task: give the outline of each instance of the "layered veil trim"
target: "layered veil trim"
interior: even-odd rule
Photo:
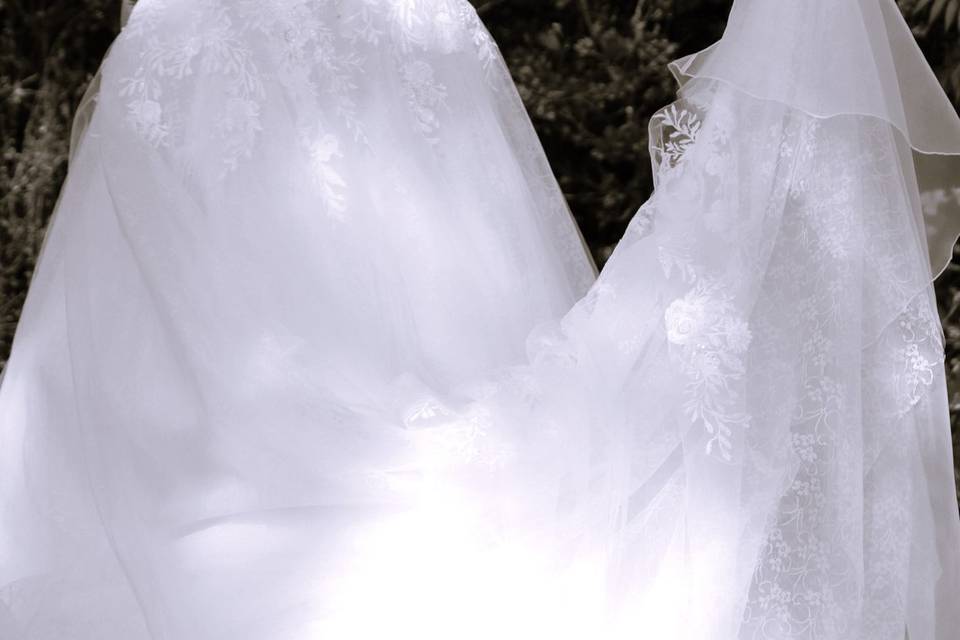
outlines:
[[[775,101],[816,118],[825,119],[837,116],[867,116],[889,123],[916,153],[915,170],[921,191],[927,195],[922,228],[926,229],[933,274],[938,275],[951,260],[954,245],[960,232],[960,214],[952,188],[960,166],[955,157],[960,153],[960,120],[893,0],[862,0],[833,3],[772,3],[761,0],[739,0],[733,7],[722,39],[707,49],[672,62],[670,68],[682,86],[694,77],[721,81],[754,98]]]

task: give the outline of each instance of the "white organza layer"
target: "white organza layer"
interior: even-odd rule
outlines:
[[[78,146],[0,390],[0,638],[38,640],[301,638],[314,604],[347,556],[354,529],[389,506],[389,497],[365,475],[409,445],[386,425],[397,421],[401,395],[425,386],[450,390],[485,372],[523,359],[526,335],[538,324],[558,319],[593,282],[594,270],[498,52],[469,4],[459,1],[313,0],[301,2],[142,0],[104,64],[92,121],[79,123]]]
[[[670,67],[682,84],[689,78],[711,78],[732,85],[750,96],[779,102],[818,118],[846,115],[870,116],[890,123],[918,153],[915,167],[921,190],[929,193],[925,214],[932,271],[937,276],[950,261],[960,229],[960,197],[954,189],[960,170],[960,120],[917,45],[894,0],[786,1],[738,0],[734,3],[723,38],[712,47],[674,62]]]

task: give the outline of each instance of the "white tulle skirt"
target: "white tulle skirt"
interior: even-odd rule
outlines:
[[[104,63],[90,121],[83,128],[0,389],[0,637],[7,639],[135,640],[139,638],[300,638],[347,560],[356,529],[391,505],[378,483],[365,476],[408,446],[391,426],[423,388],[452,390],[490,370],[522,360],[527,332],[564,314],[595,278],[591,262],[496,48],[467,2],[437,0],[404,7],[395,2],[167,2],[143,0]]]

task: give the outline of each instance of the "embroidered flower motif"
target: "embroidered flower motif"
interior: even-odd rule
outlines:
[[[695,143],[702,126],[702,122],[697,114],[674,103],[656,114],[653,118],[660,126],[660,130],[666,137],[661,139],[653,148],[659,164],[661,171],[678,166],[687,149]]]
[[[699,339],[706,330],[707,314],[705,307],[706,301],[703,297],[689,295],[684,298],[675,300],[666,310],[665,317],[668,340],[673,344],[684,346]]]
[[[161,105],[156,101],[144,98],[128,103],[128,121],[138,134],[150,144],[156,146],[162,146],[166,144],[170,130],[169,126],[163,121],[163,111]]]
[[[436,142],[435,138],[430,137],[441,127],[436,110],[443,105],[447,95],[445,86],[435,80],[433,68],[427,63],[423,61],[412,61],[404,65],[401,72],[402,80],[408,102],[416,120],[419,128],[431,141]]]
[[[943,356],[938,321],[921,295],[913,301],[898,323],[903,344],[901,351],[903,366],[898,383],[899,407],[901,414],[905,414],[922,400],[928,387],[934,383],[936,368],[942,365]]]
[[[730,256],[727,274],[713,265],[707,267],[699,257],[703,250],[696,239],[670,235],[660,239],[657,255],[665,277],[691,286],[685,295],[672,301],[664,310],[666,338],[688,383],[684,411],[691,423],[701,425],[707,434],[706,453],[727,461],[733,461],[734,433],[749,426],[750,417],[745,408],[744,393],[740,388],[745,370],[744,357],[752,341],[752,333],[747,322],[738,312],[734,289],[721,283],[744,280],[736,271],[741,267],[734,254]],[[742,246],[744,238],[736,236],[738,227],[720,193],[728,155],[729,131],[737,116],[732,112],[720,110],[706,119],[700,113],[710,100],[702,104],[686,101],[669,106],[655,116],[652,148],[659,192],[668,194],[675,209],[699,213],[705,227],[719,238],[736,239]],[[695,155],[687,157],[696,148]]]
[[[907,371],[904,380],[907,392],[907,399],[911,405],[919,401],[922,387],[931,385],[934,378],[934,366],[938,363],[925,357],[917,344],[909,344],[905,350],[906,367]]]
[[[735,383],[741,379],[745,369],[742,356],[749,348],[752,338],[748,324],[737,315],[733,299],[720,284],[700,281],[687,295],[672,302],[665,311],[665,323],[668,341],[679,348],[677,353],[681,368],[689,380],[685,412],[693,423],[701,423],[710,437],[706,446],[707,455],[717,452],[723,460],[731,461],[733,457],[732,437],[736,427],[743,428],[749,426],[749,416],[743,411],[741,394],[737,391]]]
[[[225,98],[195,103],[207,109],[219,109],[208,131],[216,134],[225,174],[236,169],[242,159],[251,155],[262,128],[266,76],[274,74],[294,101],[323,101],[330,118],[338,118],[361,145],[367,142],[356,113],[356,94],[366,62],[357,55],[357,42],[375,45],[392,54],[418,130],[434,142],[441,125],[440,115],[448,89],[436,79],[432,66],[421,60],[410,61],[415,52],[448,53],[471,48],[486,71],[497,59],[497,50],[472,7],[463,0],[359,0],[346,6],[337,0],[251,1],[200,0],[186,8],[171,9],[163,0],[155,0],[136,10],[121,37],[140,55],[140,64],[121,83],[120,94],[127,99],[128,124],[145,142],[160,149],[184,144],[182,123],[190,120],[183,110],[197,106],[178,102],[176,84],[191,81],[202,90],[223,91]],[[307,147],[318,123],[299,122]],[[328,162],[321,174],[326,183],[335,187],[340,176],[332,174]],[[163,22],[183,11],[190,12],[189,19],[177,21],[176,28]],[[261,41],[277,66],[267,66],[257,43]],[[336,29],[328,18],[337,15]]]
[[[208,86],[221,87],[226,94],[215,130],[219,134],[222,144],[225,172],[234,169],[241,158],[249,154],[260,126],[260,104],[265,96],[259,70],[226,8],[211,0],[192,7],[191,30],[172,31],[159,26],[164,17],[161,2],[147,12],[134,11],[130,27],[120,35],[124,41],[143,40],[138,46],[140,63],[132,76],[121,79],[120,96],[128,98],[128,122],[146,143],[159,148],[168,147],[175,142],[175,124],[182,119],[175,96],[169,96],[169,87],[201,72],[217,79]]]
[[[346,183],[334,166],[334,160],[343,156],[342,155],[338,138],[331,134],[325,134],[315,144],[311,152],[315,182],[319,187],[323,201],[326,206],[328,214],[337,219],[342,219],[346,206]]]

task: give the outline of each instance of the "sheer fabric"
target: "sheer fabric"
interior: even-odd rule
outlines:
[[[955,186],[960,164],[955,157],[960,149],[960,124],[954,109],[925,60],[894,0],[861,0],[832,3],[767,2],[763,0],[738,0],[733,7],[723,39],[707,50],[676,61],[670,66],[681,83],[692,77],[712,78],[729,84],[754,97],[779,102],[821,119],[845,114],[875,117],[890,123],[919,154],[916,168],[922,191],[928,192],[926,211],[932,269],[936,275],[949,263],[955,241],[960,232],[960,209],[951,188]]]
[[[942,344],[923,233],[917,229],[913,154],[894,126],[873,117],[844,116],[822,119],[777,102],[758,100],[721,81],[695,78],[685,85],[680,100],[655,118],[653,144],[658,180],[655,196],[642,207],[590,293],[553,329],[532,334],[529,366],[508,370],[463,405],[436,397],[429,413],[413,412],[406,425],[417,447],[412,463],[390,471],[394,488],[411,505],[402,518],[380,520],[370,528],[381,558],[403,558],[374,566],[350,593],[350,607],[330,617],[331,637],[372,638],[391,626],[427,628],[420,638],[666,638],[688,640],[904,640],[950,640],[960,622],[954,600],[960,583],[960,527],[955,494]],[[370,623],[368,605],[396,616]]]
[[[468,446],[424,447],[423,466],[432,470],[423,501],[442,505],[431,487],[458,487],[459,504],[483,505],[471,516],[489,525],[518,557],[545,558],[529,572],[561,606],[559,637],[729,639],[948,640],[960,626],[955,600],[960,586],[960,528],[955,497],[941,336],[930,281],[958,222],[944,209],[925,219],[918,179],[947,178],[947,191],[923,196],[945,205],[957,182],[946,155],[960,151],[959,121],[935,82],[891,1],[769,2],[738,0],[721,43],[674,66],[683,83],[679,101],[654,117],[652,147],[658,188],[640,211],[592,290],[554,330],[535,333],[530,342],[531,366],[509,371],[447,426],[425,425],[426,442],[449,441],[442,434],[466,433]],[[490,554],[488,537],[473,536],[476,555]],[[493,637],[518,637],[506,625]],[[937,242],[928,251],[927,224]]]
[[[688,62],[679,100],[654,118],[652,144],[657,184],[598,280],[561,320],[530,333],[526,365],[500,368],[484,357],[504,339],[478,285],[423,309],[427,340],[413,358],[386,348],[410,342],[383,338],[365,351],[361,338],[409,326],[373,303],[330,309],[329,299],[357,301],[356,291],[390,292],[370,300],[421,301],[419,285],[370,287],[409,264],[388,251],[390,234],[425,233],[409,211],[398,228],[360,224],[337,204],[357,175],[391,176],[380,157],[373,173],[350,165],[346,135],[319,154],[321,182],[309,193],[279,187],[303,136],[296,117],[250,125],[250,113],[298,114],[296,93],[265,91],[261,111],[239,109],[251,84],[229,82],[219,93],[239,100],[230,126],[179,128],[178,110],[223,104],[199,98],[156,109],[153,88],[112,91],[108,60],[99,104],[63,198],[84,214],[59,217],[44,258],[0,397],[5,627],[27,638],[458,639],[901,640],[950,640],[960,626],[960,524],[954,491],[941,333],[933,300],[924,204],[948,207],[952,191],[921,197],[919,151],[949,153],[957,116],[941,109],[927,125],[945,133],[932,150],[912,128],[917,109],[853,92],[852,108],[813,108],[842,96],[837,87],[891,87],[926,76],[891,76],[892,69],[926,68],[915,48],[893,46],[903,27],[887,0],[790,0],[770,4],[738,0],[730,29],[720,44]],[[891,51],[892,66],[864,56],[830,68],[830,83],[811,83],[802,61],[828,43],[855,51]],[[458,182],[440,168],[405,161],[400,184],[446,195]],[[466,315],[449,326],[467,330],[475,313],[492,333],[465,355],[436,324],[464,306]],[[344,269],[335,247],[368,240],[370,271]],[[394,149],[443,135],[428,107]],[[407,24],[409,2],[385,5],[385,29]],[[183,35],[200,23],[186,10],[163,13]],[[257,44],[296,42],[298,18]],[[241,57],[216,54],[205,68],[243,68]],[[466,166],[509,179],[520,174],[482,163]],[[868,15],[884,15],[887,31],[861,29]],[[438,3],[420,25],[447,25]],[[470,79],[461,59],[444,83]],[[209,79],[196,85],[197,97],[217,88]],[[313,225],[326,220],[338,233],[318,233]],[[463,237],[443,227],[436,237],[448,241]],[[755,61],[746,84],[739,64]],[[482,266],[496,283],[496,260]],[[368,62],[392,49],[368,49]]]
[[[654,637],[691,639],[887,639],[952,637],[957,623],[955,596],[960,580],[960,545],[940,329],[930,287],[926,251],[912,215],[911,154],[887,122],[850,116],[821,120],[780,104],[756,100],[714,80],[688,83],[681,100],[658,116],[658,193],[643,207],[592,291],[552,333],[540,333],[532,343],[533,365],[508,374],[473,410],[486,417],[471,469],[485,468],[484,455],[511,462],[488,474],[497,480],[465,487],[465,503],[486,504],[492,521],[504,517],[499,486],[528,487],[518,521],[508,517],[509,530],[532,531],[533,548],[553,547],[547,584],[590,566],[595,582],[577,585],[577,600],[604,592],[594,623],[605,638]]]
[[[403,437],[386,428],[399,410],[399,389],[453,388],[487,371],[522,359],[527,332],[567,311],[595,278],[592,266],[498,51],[468,3],[450,0],[140,1],[111,51],[76,123],[72,165],[20,325],[0,392],[0,637],[13,639],[301,638],[325,580],[346,556],[353,528],[389,503],[363,473],[404,449]]]
[[[928,223],[941,241],[955,220],[940,210],[932,221],[922,206],[945,198],[921,192],[920,181],[940,173],[950,198],[958,174],[948,174],[959,122],[938,88],[924,104],[880,90],[933,78],[916,48],[897,39],[907,30],[891,2],[881,1],[738,3],[722,43],[676,66],[685,73],[679,101],[655,116],[651,138],[657,185],[591,290],[556,327],[531,334],[528,366],[508,369],[463,403],[440,395],[412,407],[405,426],[416,447],[412,461],[386,471],[408,507],[400,518],[383,518],[369,528],[381,558],[403,558],[366,568],[359,586],[341,591],[350,604],[327,618],[334,637],[369,638],[396,623],[431,638],[665,638],[689,640],[949,640],[959,627],[960,541],[943,364],[943,341],[930,281],[944,245],[928,246]],[[395,616],[370,622],[364,613],[369,605]],[[879,15],[888,27],[865,34],[863,24]]]

